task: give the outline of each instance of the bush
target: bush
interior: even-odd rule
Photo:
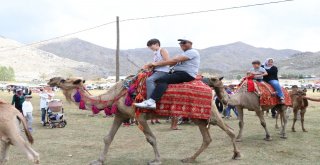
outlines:
[[[15,73],[13,68],[12,67],[8,67],[0,66],[0,81],[14,81],[15,79]]]

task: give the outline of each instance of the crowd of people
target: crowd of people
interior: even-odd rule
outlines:
[[[33,131],[32,127],[33,117],[32,113],[34,109],[34,108],[31,102],[32,96],[32,91],[25,87],[16,87],[9,90],[13,92],[13,95],[11,104],[14,105],[17,110],[21,112],[26,119],[28,124],[28,128],[31,133]],[[44,125],[45,123],[45,116],[48,109],[48,102],[53,99],[54,95],[54,93],[50,87],[46,90],[42,88],[40,88],[39,96],[40,98],[40,102],[41,120],[41,124]]]

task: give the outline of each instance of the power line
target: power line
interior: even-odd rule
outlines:
[[[293,1],[295,0],[283,0],[279,1],[273,1],[269,2],[252,4],[246,5],[238,6],[223,8],[216,9],[206,10],[191,12],[180,13],[172,14],[160,15],[156,16],[144,17],[130,18],[122,20],[120,20],[120,22],[124,22],[140,20],[152,19],[170,17],[181,16],[194,14],[198,14],[203,13],[220,11],[237,9],[244,8],[259,6],[268,5],[274,4],[288,2]],[[18,49],[31,46],[36,45],[61,38],[62,38],[76,34],[92,30],[105,26],[115,23],[116,23],[116,21],[112,21],[106,23],[88,28],[73,32],[62,35],[44,40],[32,43],[17,47],[13,48],[6,49],[1,51],[0,52],[4,52],[6,51]]]
[[[259,6],[267,5],[281,3],[292,1],[295,1],[293,0],[282,0],[280,1],[274,1],[263,3],[251,4],[249,5],[237,6],[225,8],[214,9],[208,10],[199,11],[191,12],[181,13],[171,14],[155,16],[146,17],[134,18],[125,19],[120,21],[120,22],[131,21],[141,20],[150,19],[161,18],[168,17],[181,16],[186,15],[197,14],[211,12],[220,11],[236,9],[242,8],[246,8],[250,7]]]
[[[13,48],[6,49],[2,51],[0,51],[1,52],[3,52],[11,50],[18,49],[31,46],[36,45],[47,42],[52,40],[56,40],[57,39],[62,38],[76,34],[88,31],[99,28],[104,26],[109,25],[116,22],[117,21],[112,21],[107,23],[106,23],[92,27],[84,29],[74,32],[69,33],[62,35],[51,38],[44,40],[32,43],[17,47]]]

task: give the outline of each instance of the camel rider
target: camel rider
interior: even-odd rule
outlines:
[[[185,39],[178,39],[180,47],[183,51],[183,53],[172,58],[166,61],[153,62],[147,65],[149,68],[169,65],[174,66],[171,73],[162,76],[156,81],[157,85],[151,95],[150,99],[144,101],[140,103],[135,103],[134,105],[139,108],[156,109],[156,102],[160,100],[162,96],[165,92],[169,84],[176,84],[184,82],[188,82],[194,80],[198,73],[200,62],[200,56],[198,51],[192,48],[192,41]]]
[[[278,70],[276,66],[274,66],[274,60],[271,58],[267,58],[263,66],[262,67],[267,71],[267,75],[263,77],[263,80],[271,85],[275,90],[277,94],[277,95],[280,99],[280,103],[283,104],[285,103],[285,100],[284,95],[281,88],[278,78]]]

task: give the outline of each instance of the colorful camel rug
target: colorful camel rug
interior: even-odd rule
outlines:
[[[276,92],[273,87],[269,84],[265,82],[261,82],[253,81],[251,77],[247,77],[243,83],[247,83],[247,86],[248,92],[256,92],[260,94],[260,105],[263,106],[271,106],[280,104],[280,99],[277,97]],[[286,89],[282,88],[282,91],[284,95],[285,99],[285,105],[290,106],[292,105],[291,97],[290,97],[289,93]]]
[[[164,94],[161,99],[157,104],[156,110],[148,110],[136,108],[136,113],[147,112],[152,112],[162,116],[173,116],[190,118],[203,119],[209,119],[211,115],[212,91],[212,89],[201,81],[200,75],[197,79],[192,81],[178,84],[170,84],[167,90]],[[145,82],[147,74],[140,76],[137,81],[141,80],[136,87],[138,92],[139,92],[136,98],[135,102],[140,102],[142,101],[141,97],[145,98],[146,96],[145,88],[146,84]]]

